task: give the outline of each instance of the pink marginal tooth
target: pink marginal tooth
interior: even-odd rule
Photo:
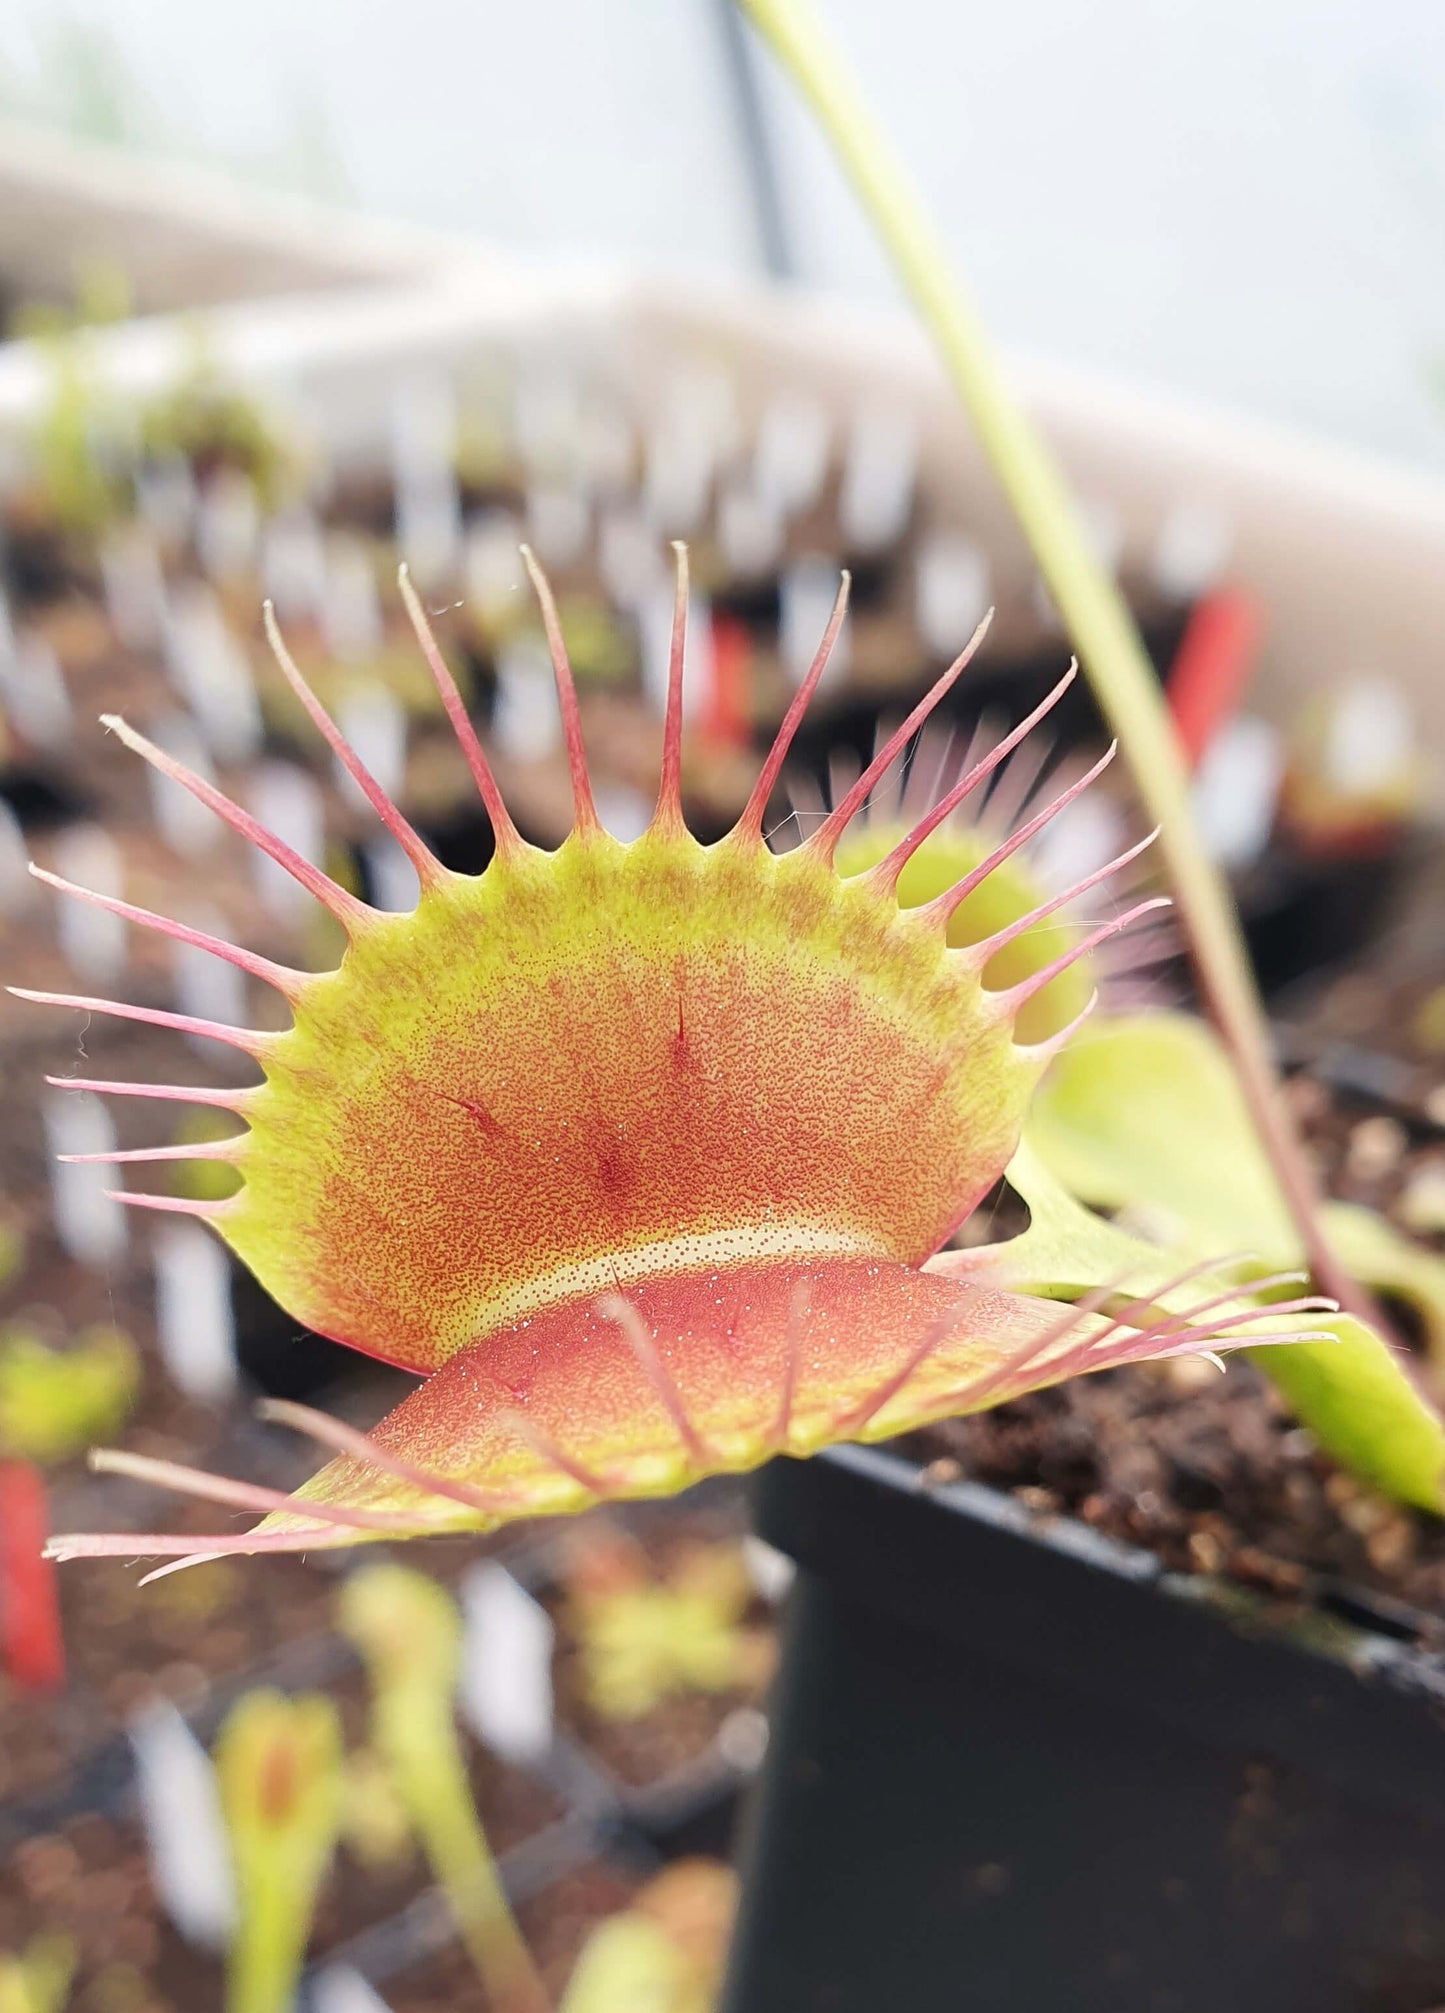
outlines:
[[[187,1215],[203,1220],[215,1219],[227,1212],[228,1200],[209,1200],[146,1194],[121,1190],[106,1190],[107,1198],[124,1206],[157,1212]]]
[[[1043,1357],[1088,1315],[1097,1312],[1123,1286],[1122,1278],[1098,1286],[1068,1305],[1057,1321],[1044,1330],[1010,1360],[1001,1364],[969,1389],[970,1404],[983,1399]],[[1115,1323],[1100,1332],[1106,1336]]]
[[[977,866],[928,906],[931,912],[946,921],[961,903],[983,883],[993,871],[1025,845],[1086,790],[1113,761],[1117,747],[1115,742],[1093,766],[1039,812],[1016,829]],[[1104,871],[1111,874],[1127,861],[1127,855]]]
[[[112,1449],[97,1449],[89,1458],[93,1472],[116,1474],[151,1483],[197,1498],[250,1511],[294,1513],[298,1508],[294,1498],[281,1491],[168,1461]],[[324,1504],[306,1503],[305,1513],[324,1523],[355,1529],[394,1532],[415,1529],[415,1519],[399,1514]]]
[[[174,1031],[213,1039],[260,1058],[279,1038],[259,1031],[237,1028],[188,1015],[121,1002],[7,986],[13,996],[39,1004],[103,1014],[148,1024]]]
[[[784,1368],[777,1413],[764,1444],[772,1451],[785,1451],[789,1445],[796,1394],[799,1352],[803,1329],[811,1307],[812,1280],[806,1276],[796,1283],[792,1292],[784,1340]]]
[[[251,1089],[226,1089],[208,1086],[180,1086],[47,1076],[45,1082],[54,1088],[94,1093],[154,1098],[165,1101],[188,1102],[211,1106],[243,1115],[254,1093]]]
[[[992,774],[1006,757],[1058,703],[1076,676],[1076,666],[1071,668],[1042,702],[985,756],[967,769],[961,779],[935,804],[872,873],[879,887],[893,890],[903,867],[922,843],[941,825],[967,796]],[[980,878],[1008,854],[1000,848],[979,871]],[[1027,829],[1019,844],[1030,834]],[[1054,808],[1061,808],[1064,798]]]
[[[323,739],[366,799],[380,822],[395,840],[417,872],[423,886],[434,885],[445,877],[445,870],[417,832],[353,750],[297,666],[283,638],[272,604],[268,599],[263,606],[263,620],[269,644],[284,677]]]
[[[115,1532],[62,1534],[50,1538],[45,1549],[47,1558],[62,1562],[77,1558],[115,1558],[172,1557],[188,1561],[238,1554],[247,1555],[268,1552],[301,1552],[315,1545],[336,1543],[336,1527],[321,1522],[295,1532],[208,1534],[172,1534]]]
[[[213,1562],[224,1555],[218,1552],[202,1552],[174,1560],[143,1575],[136,1585],[141,1589],[180,1572]]]
[[[910,1353],[904,1364],[889,1376],[861,1402],[835,1422],[834,1430],[844,1437],[855,1437],[898,1393],[962,1322],[964,1316],[962,1312],[952,1316],[943,1316],[933,1323],[924,1338]]]
[[[530,548],[524,544],[520,550],[539,602],[554,673],[574,801],[574,830],[578,836],[590,837],[602,832],[593,798],[582,736],[576,689],[550,584]]]
[[[991,935],[963,948],[962,954],[977,960],[980,970],[998,952],[1037,925],[1114,876],[1140,856],[1158,837],[1157,827],[1124,851],[1056,895],[1041,903]],[[955,890],[951,890],[940,900],[951,903],[955,897]],[[1152,903],[1153,907],[1170,906],[1166,898]]]
[[[1170,905],[1169,897],[1154,897],[1140,903],[1095,928],[1053,961],[1014,986],[991,996],[1001,1011],[1014,1015],[1054,979],[1110,937],[1128,928],[1143,915]]]
[[[336,917],[349,932],[365,929],[376,922],[376,913],[304,858],[223,793],[166,754],[117,715],[101,715],[102,724],[117,735],[125,745],[212,810],[237,833],[277,863]]]
[[[338,1453],[342,1453],[406,1483],[489,1516],[503,1515],[515,1499],[489,1495],[454,1478],[435,1475],[385,1451],[367,1434],[314,1409],[285,1400],[264,1399],[255,1406],[256,1415],[267,1422],[285,1425]]]
[[[522,843],[455,682],[405,565],[399,569],[399,585],[406,611],[492,826],[494,843],[498,853],[514,853]]]
[[[676,561],[676,581],[670,647],[659,792],[653,822],[661,830],[676,831],[682,828],[681,767],[683,721],[683,687],[689,596],[689,564],[687,547],[681,540],[672,543]]]
[[[806,843],[825,860],[831,860],[841,834],[882,775],[961,675],[986,637],[993,617],[990,609],[953,663],[943,672],[868,765],[855,784]]]
[[[613,1492],[606,1478],[572,1456],[541,1428],[519,1411],[508,1408],[497,1415],[532,1453],[598,1500],[607,1499]]]
[[[829,621],[808,671],[787,710],[746,805],[730,835],[734,840],[759,840],[766,809],[798,729],[826,668],[846,615],[852,576],[844,569]]]
[[[294,1003],[312,982],[311,975],[280,965],[226,941],[127,902],[79,886],[32,862],[29,866],[30,875],[61,893],[91,903],[132,923],[207,952],[270,985]]]
[[[193,1142],[102,1152],[57,1155],[56,1159],[68,1164],[122,1164],[203,1160],[233,1161],[241,1157],[237,1150],[244,1145],[248,1135],[241,1133],[221,1140]]]
[[[604,1295],[597,1303],[599,1313],[619,1327],[627,1343],[695,1462],[704,1469],[711,1464],[708,1450],[686,1412],[680,1391],[662,1357],[654,1336],[647,1329],[637,1310],[620,1294]]]

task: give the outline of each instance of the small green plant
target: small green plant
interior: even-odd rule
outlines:
[[[98,1324],[81,1331],[67,1348],[55,1348],[24,1324],[14,1323],[0,1330],[0,1452],[47,1467],[65,1461],[101,1437],[109,1437],[122,1426],[136,1399],[140,1378],[139,1354],[130,1338],[114,1325]]]
[[[316,1899],[332,1857],[341,1813],[341,1740],[339,1720],[332,1702],[321,1694],[293,1698],[265,1689],[247,1694],[233,1708],[216,1742],[214,1758],[236,1885],[236,1924],[228,1959],[226,2013],[291,2013]]]
[[[754,1592],[739,1545],[694,1543],[682,1549],[661,1571],[654,1571],[642,1550],[621,1533],[594,1530],[579,1533],[566,1555],[567,1622],[579,1646],[585,1698],[599,1717],[625,1721],[641,1718],[672,1696],[694,1692],[722,1693],[761,1685],[772,1661],[769,1634],[744,1625]]]
[[[35,481],[17,505],[21,528],[52,530],[84,544],[129,509],[132,489],[107,445],[118,437],[120,412],[116,401],[97,377],[92,332],[122,319],[129,311],[129,288],[122,272],[99,264],[82,272],[73,309],[46,303],[33,303],[16,314],[15,335],[32,343],[45,361],[49,383],[43,407],[29,439]]]
[[[461,1934],[496,2013],[548,2013],[548,1997],[513,1918],[470,1789],[453,1712],[463,1641],[459,1614],[447,1592],[431,1579],[396,1564],[363,1566],[348,1579],[340,1598],[341,1626],[365,1659],[371,1682],[371,1748],[387,1765],[415,1832],[450,1903]]]
[[[171,384],[141,408],[139,420],[141,454],[155,460],[185,460],[201,478],[225,469],[247,477],[263,507],[273,508],[283,497],[293,475],[292,459],[281,437],[256,400],[227,379],[214,358],[204,327],[198,324],[190,329],[187,355]]]

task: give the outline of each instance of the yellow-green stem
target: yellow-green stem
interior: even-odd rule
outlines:
[[[447,1898],[472,1961],[487,1994],[490,2013],[551,2013],[549,1997],[517,1926],[468,1785],[466,1766],[449,1708],[427,1686],[393,1685],[375,1696],[373,1726],[374,1741],[391,1766],[432,1869]]]
[[[1363,1300],[1332,1254],[1320,1228],[1314,1183],[1281,1098],[1266,1026],[1227,886],[1200,844],[1189,812],[1187,771],[1152,669],[1122,594],[1092,552],[1055,459],[1009,387],[940,239],[890,142],[840,60],[812,0],[738,0],[805,94],[936,343],[1125,755],[1139,796],[1160,831],[1160,848],[1206,1005],[1229,1046],[1253,1120],[1321,1287],[1359,1309]]]
[[[257,1908],[242,1920],[228,1954],[225,1994],[226,2013],[291,2013],[303,1960],[310,1911],[298,1923],[293,1922],[294,1909],[274,1911]]]

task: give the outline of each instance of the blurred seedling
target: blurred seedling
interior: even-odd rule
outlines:
[[[110,1437],[122,1426],[134,1404],[140,1384],[140,1358],[134,1342],[118,1327],[103,1323],[84,1328],[67,1347],[52,1347],[37,1330],[19,1322],[0,1329],[0,1453],[47,1467],[66,1461],[96,1440]]]
[[[204,328],[197,324],[190,332],[188,352],[172,383],[142,408],[139,419],[140,449],[155,461],[184,461],[201,481],[224,470],[247,478],[261,506],[272,509],[283,500],[295,476],[294,457],[259,403],[226,379],[214,357]]]
[[[391,1765],[373,1748],[365,1745],[347,1755],[343,1775],[341,1838],[346,1849],[357,1862],[369,1870],[388,1871],[404,1868],[414,1856],[416,1839],[408,1809]]]
[[[291,1698],[266,1690],[246,1694],[231,1711],[216,1743],[214,1758],[235,1879],[236,1915],[227,1968],[226,2013],[291,2013],[318,1892],[330,1864],[342,1816],[342,1757],[340,1723],[333,1703],[321,1694]]]
[[[548,1997],[512,1915],[470,1788],[454,1712],[462,1658],[462,1621],[444,1588],[424,1575],[388,1562],[360,1567],[347,1581],[340,1595],[340,1625],[365,1659],[371,1683],[370,1746],[389,1768],[416,1835],[445,1894],[494,2013],[548,2013]]]
[[[736,1901],[736,1876],[720,1862],[694,1859],[676,1862],[642,1888],[629,1909],[604,1921],[590,1936],[581,1953],[562,2004],[561,2013],[709,2013],[716,2004]]]
[[[74,1951],[69,1939],[58,1936],[38,1936],[19,1955],[0,1954],[0,2013],[66,2013],[75,1969]]]
[[[769,1673],[773,1654],[771,1633],[745,1622],[755,1591],[740,1545],[693,1543],[679,1549],[664,1567],[655,1568],[642,1548],[622,1532],[597,1528],[572,1534],[565,1553],[566,1620],[579,1645],[585,1700],[604,1719],[623,1721],[640,1719],[671,1698],[697,1692],[718,1694],[760,1688]]]

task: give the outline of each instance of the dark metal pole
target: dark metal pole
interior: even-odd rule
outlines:
[[[763,268],[776,280],[796,277],[797,266],[785,213],[776,150],[762,101],[754,51],[749,42],[748,32],[735,0],[715,0],[728,78]]]

